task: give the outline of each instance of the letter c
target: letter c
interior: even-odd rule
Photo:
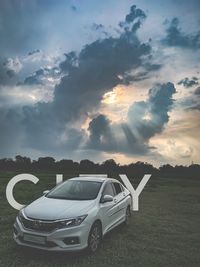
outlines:
[[[20,174],[15,176],[11,179],[7,185],[6,190],[6,196],[9,203],[12,207],[18,210],[22,209],[24,206],[19,203],[14,199],[13,192],[14,186],[19,182],[23,180],[27,180],[33,182],[35,184],[40,180],[35,176],[30,174],[26,174],[26,173],[24,174]]]

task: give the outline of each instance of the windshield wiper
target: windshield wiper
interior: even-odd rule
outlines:
[[[65,197],[53,196],[48,196],[48,195],[45,197],[50,198],[56,199],[71,200],[92,200],[95,198],[86,198],[88,199],[84,198],[69,198]]]
[[[66,200],[70,200],[72,199],[64,197],[54,196],[46,196],[47,198],[60,199]]]

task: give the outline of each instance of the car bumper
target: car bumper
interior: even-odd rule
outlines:
[[[50,251],[76,251],[81,250],[87,247],[88,243],[88,237],[90,229],[90,224],[84,221],[81,225],[74,227],[62,229],[58,229],[49,233],[38,232],[24,228],[24,227],[17,217],[14,226],[13,238],[18,245],[20,245]],[[44,241],[42,244],[38,243],[38,240],[30,241],[30,237],[36,239],[40,238]],[[27,236],[29,236],[29,241],[27,241]]]

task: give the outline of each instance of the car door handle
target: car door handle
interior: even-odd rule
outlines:
[[[117,199],[114,199],[114,203],[117,203]]]
[[[123,193],[123,197],[124,196],[127,194]]]

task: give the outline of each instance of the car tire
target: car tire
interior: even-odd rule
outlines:
[[[129,205],[126,209],[125,219],[124,223],[127,227],[130,223],[131,213],[130,207]]]
[[[99,222],[95,222],[92,226],[89,234],[88,241],[88,251],[91,253],[95,253],[98,249],[101,243],[102,239],[102,228],[100,223]]]

